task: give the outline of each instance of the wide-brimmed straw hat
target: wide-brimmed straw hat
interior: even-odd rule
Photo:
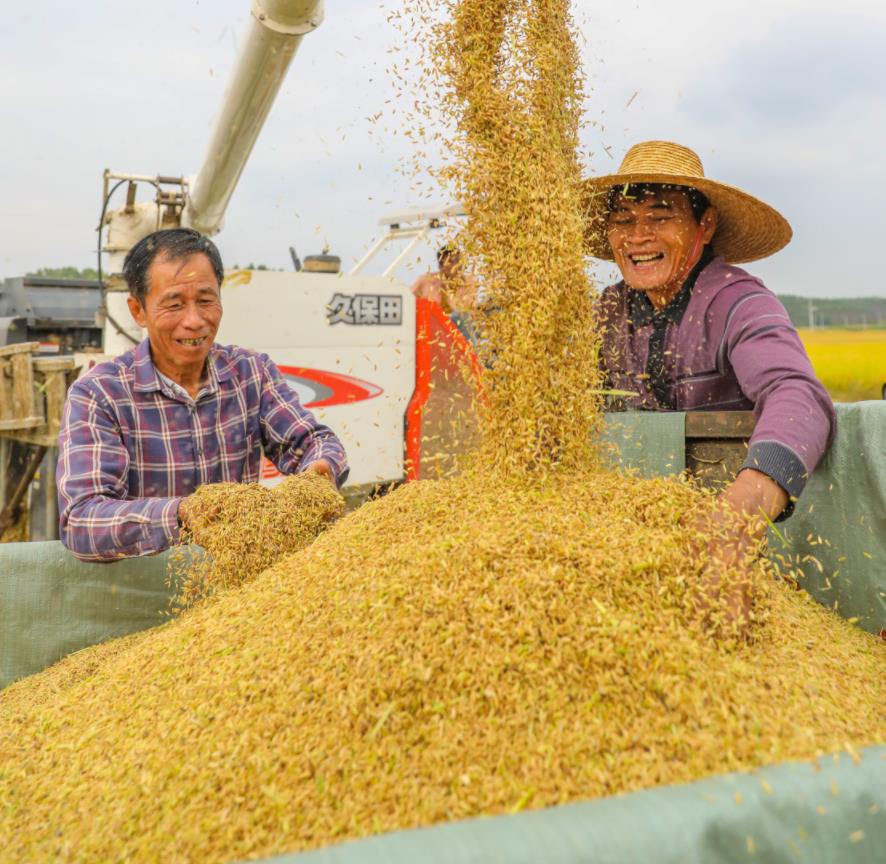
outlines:
[[[588,179],[585,186],[590,195],[588,229],[586,237],[588,254],[610,261],[614,258],[606,236],[605,221],[608,194],[611,188],[634,183],[657,183],[692,187],[702,192],[718,211],[718,226],[711,245],[715,254],[722,255],[730,263],[743,263],[767,257],[784,247],[792,238],[792,230],[786,219],[772,207],[740,189],[705,177],[702,163],[698,155],[688,148],[671,142],[649,141],[632,146],[625,156],[617,173]]]

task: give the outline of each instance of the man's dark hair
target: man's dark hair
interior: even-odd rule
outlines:
[[[702,216],[711,205],[709,200],[700,190],[685,185],[654,183],[633,183],[622,186],[615,186],[610,189],[607,199],[607,211],[611,212],[615,205],[619,196],[635,199],[640,202],[648,195],[658,194],[662,191],[678,191],[686,193],[696,222],[700,222]]]
[[[442,267],[449,259],[459,255],[458,247],[453,243],[446,243],[438,249],[436,255],[438,267]]]
[[[131,248],[124,261],[123,272],[130,294],[144,307],[147,294],[150,287],[148,283],[148,272],[151,265],[158,257],[168,260],[181,260],[196,254],[204,254],[208,258],[220,286],[224,277],[223,265],[218,248],[209,238],[190,228],[161,229],[148,235]]]

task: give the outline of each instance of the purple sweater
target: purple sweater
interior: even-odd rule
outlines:
[[[626,407],[635,410],[754,410],[756,422],[744,467],[757,469],[774,479],[795,501],[834,437],[836,418],[832,402],[816,376],[797,333],[780,301],[759,280],[719,257],[701,265],[667,307],[657,313],[643,292],[631,290],[622,282],[605,289],[599,303],[604,335],[602,357],[609,387],[639,394],[626,399]]]

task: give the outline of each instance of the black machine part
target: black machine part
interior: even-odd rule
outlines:
[[[309,255],[304,258],[303,265],[304,272],[338,274],[341,269],[341,260],[339,256],[325,254]]]
[[[25,276],[9,278],[0,283],[0,346],[36,340],[41,343],[43,353],[71,353],[85,349],[102,350],[102,329],[96,319],[101,300],[100,283],[96,281],[58,278]]]

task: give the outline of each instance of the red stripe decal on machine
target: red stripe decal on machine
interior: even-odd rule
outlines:
[[[278,368],[285,375],[302,381],[308,385],[315,384],[325,391],[323,397],[304,403],[307,408],[325,407],[343,404],[349,404],[374,398],[382,394],[383,389],[367,381],[343,374],[302,367],[281,366]]]

